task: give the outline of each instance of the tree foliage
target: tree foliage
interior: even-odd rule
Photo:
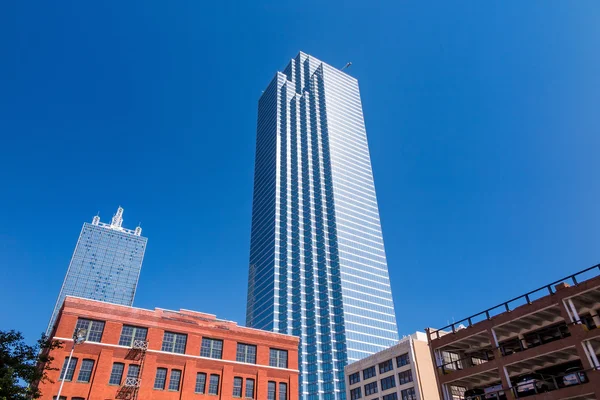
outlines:
[[[62,347],[60,342],[50,340],[43,335],[34,346],[25,344],[23,335],[19,332],[13,330],[9,331],[0,331],[0,400],[13,400],[36,399],[41,395],[37,387],[39,383],[50,381],[47,375],[47,371],[56,370],[50,365],[53,359],[50,355],[51,350]]]

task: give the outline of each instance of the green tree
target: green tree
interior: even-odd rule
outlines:
[[[50,340],[43,335],[34,346],[30,346],[25,343],[23,335],[19,332],[12,330],[10,331],[0,331],[0,400],[22,400],[39,398],[41,394],[37,387],[39,383],[50,381],[47,375],[47,371],[58,370],[50,365],[53,359],[50,355],[51,350],[62,347],[62,343]]]

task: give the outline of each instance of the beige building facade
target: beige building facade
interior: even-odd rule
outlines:
[[[422,332],[417,332],[400,340],[397,344],[345,367],[346,393],[346,400],[364,399],[369,400],[439,400],[433,361],[432,360],[426,334]]]

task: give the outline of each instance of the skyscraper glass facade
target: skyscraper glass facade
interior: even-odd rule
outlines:
[[[81,232],[59,295],[46,333],[50,335],[56,319],[64,300],[67,295],[108,302],[116,304],[132,306],[148,238],[141,237],[141,227],[131,230],[121,227],[123,210],[120,206],[110,225],[99,221],[99,217],[94,217],[93,222],[84,224]]]
[[[300,394],[303,399],[345,399],[344,366],[395,344],[398,339],[397,329],[360,97],[357,79],[306,54],[300,53],[270,83],[259,100],[247,313],[247,326],[300,336]]]

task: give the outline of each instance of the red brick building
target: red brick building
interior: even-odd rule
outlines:
[[[147,310],[67,296],[52,337],[65,343],[63,348],[52,351],[53,365],[61,369],[48,374],[53,382],[40,385],[43,400],[56,399],[63,374],[65,381],[60,398],[65,400],[152,399],[231,399],[240,398],[288,400],[298,400],[298,338],[291,336],[242,327],[233,322],[219,320],[213,315],[186,310],[174,311],[161,309]],[[73,345],[73,333],[81,328],[85,329],[85,342],[75,345],[72,361],[66,369],[67,359]]]

